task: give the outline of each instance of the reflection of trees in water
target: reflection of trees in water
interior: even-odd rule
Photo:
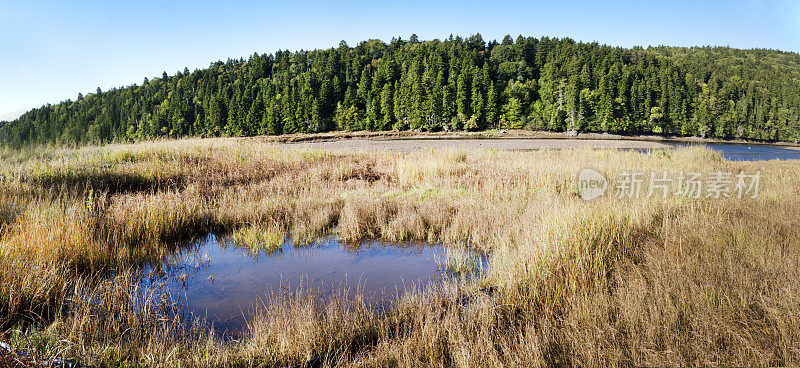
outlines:
[[[164,313],[165,317],[178,315],[182,321],[190,322],[200,316],[215,324],[215,329],[241,330],[250,312],[220,305],[225,303],[248,304],[249,309],[260,303],[263,307],[283,297],[301,294],[327,302],[332,296],[353,301],[361,300],[379,314],[392,310],[404,293],[439,287],[445,282],[471,280],[484,275],[489,255],[475,251],[467,245],[459,247],[432,243],[375,241],[341,242],[332,236],[309,242],[295,242],[288,238],[278,252],[265,249],[253,253],[252,248],[238,244],[228,237],[210,234],[192,243],[177,248],[160,263],[142,268],[140,286],[142,300],[162,298],[167,305],[172,305],[171,312]],[[290,275],[308,267],[309,272],[298,279],[291,277],[285,279],[281,267],[288,265]],[[208,301],[211,294],[218,295],[213,308],[196,299]],[[233,267],[245,267],[245,271],[238,271],[232,280],[227,270]],[[320,264],[329,264],[335,262],[331,273],[324,269],[318,276]],[[224,272],[225,276],[219,280],[215,280],[215,275]],[[226,289],[221,285],[232,285],[233,289]]]

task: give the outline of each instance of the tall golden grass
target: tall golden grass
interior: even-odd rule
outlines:
[[[652,153],[586,149],[519,152],[456,149],[400,153],[319,151],[244,139],[185,140],[89,148],[0,151],[0,337],[42,355],[62,354],[88,363],[109,366],[281,366],[313,360],[328,366],[380,367],[758,365],[799,365],[800,361],[800,223],[800,165],[796,162],[728,162],[708,149],[686,148]],[[283,233],[304,241],[331,233],[346,241],[377,238],[394,241],[432,241],[461,245],[467,243],[491,252],[491,266],[484,279],[447,282],[444,286],[406,294],[393,310],[379,315],[348,291],[323,303],[308,290],[274,296],[257,310],[240,340],[223,342],[201,321],[185,321],[173,313],[176,301],[157,290],[140,290],[135,266],[161,260],[181,242],[209,231],[229,231],[254,248],[272,246]],[[586,203],[577,194],[576,173],[588,166],[610,177],[623,170],[763,172],[758,199],[690,199],[677,197],[625,200],[606,197]]]

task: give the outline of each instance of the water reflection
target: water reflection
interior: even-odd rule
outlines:
[[[369,242],[344,244],[330,237],[298,246],[288,239],[278,251],[269,252],[262,249],[256,254],[247,248],[232,244],[226,238],[210,234],[187,248],[181,249],[164,262],[145,271],[143,279],[146,288],[160,287],[180,299],[185,313],[193,318],[206,318],[219,331],[239,331],[256,303],[264,303],[269,293],[300,288],[316,290],[322,297],[342,288],[362,293],[367,301],[377,306],[384,306],[408,290],[460,274],[474,274],[487,266],[487,257],[470,251],[448,250],[437,244]]]

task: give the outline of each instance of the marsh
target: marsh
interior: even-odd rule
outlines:
[[[681,147],[641,151],[587,147],[525,151],[449,148],[402,151],[351,151],[290,146],[252,139],[186,139],[169,141],[73,149],[49,148],[0,151],[0,338],[40,356],[58,355],[99,366],[285,366],[321,357],[325,366],[546,366],[567,364],[586,366],[635,365],[793,365],[800,363],[800,285],[800,222],[800,168],[797,160],[731,161],[707,147]],[[445,279],[432,288],[412,288],[392,299],[392,308],[378,313],[359,288],[345,288],[318,298],[309,288],[274,294],[248,314],[237,337],[225,339],[209,319],[186,319],[172,294],[140,289],[141,267],[170,261],[183,244],[210,234],[227,234],[239,240],[238,252],[267,252],[287,238],[299,243],[331,238],[343,244],[377,241],[441,244],[441,252],[468,246],[487,255],[490,266],[478,277]],[[761,173],[763,182],[757,198],[690,198],[679,196],[621,199],[609,195],[587,202],[578,195],[577,174],[588,166],[609,179],[626,170]],[[311,273],[332,270],[333,266],[318,265]]]

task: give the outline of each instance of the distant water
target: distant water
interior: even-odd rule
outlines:
[[[148,270],[143,281],[150,289],[156,285],[179,297],[184,310],[194,317],[202,317],[213,323],[218,331],[236,334],[241,330],[255,303],[264,303],[268,294],[282,290],[294,291],[300,288],[317,290],[323,298],[337,288],[345,287],[354,293],[357,289],[370,302],[376,305],[390,302],[410,288],[423,287],[432,282],[451,276],[446,265],[448,254],[442,246],[434,244],[369,242],[347,245],[328,237],[308,244],[298,246],[286,239],[281,251],[273,253],[261,252],[254,254],[243,247],[228,243],[225,238],[211,234],[194,243],[191,247],[181,250],[168,260]],[[487,262],[485,256],[478,256],[480,264]]]
[[[773,160],[796,160],[800,159],[800,150],[793,149],[776,146],[764,145],[728,144],[721,143],[692,144],[680,143],[675,146],[685,146],[700,145],[705,146],[721,153],[724,158],[731,161],[750,161]]]

